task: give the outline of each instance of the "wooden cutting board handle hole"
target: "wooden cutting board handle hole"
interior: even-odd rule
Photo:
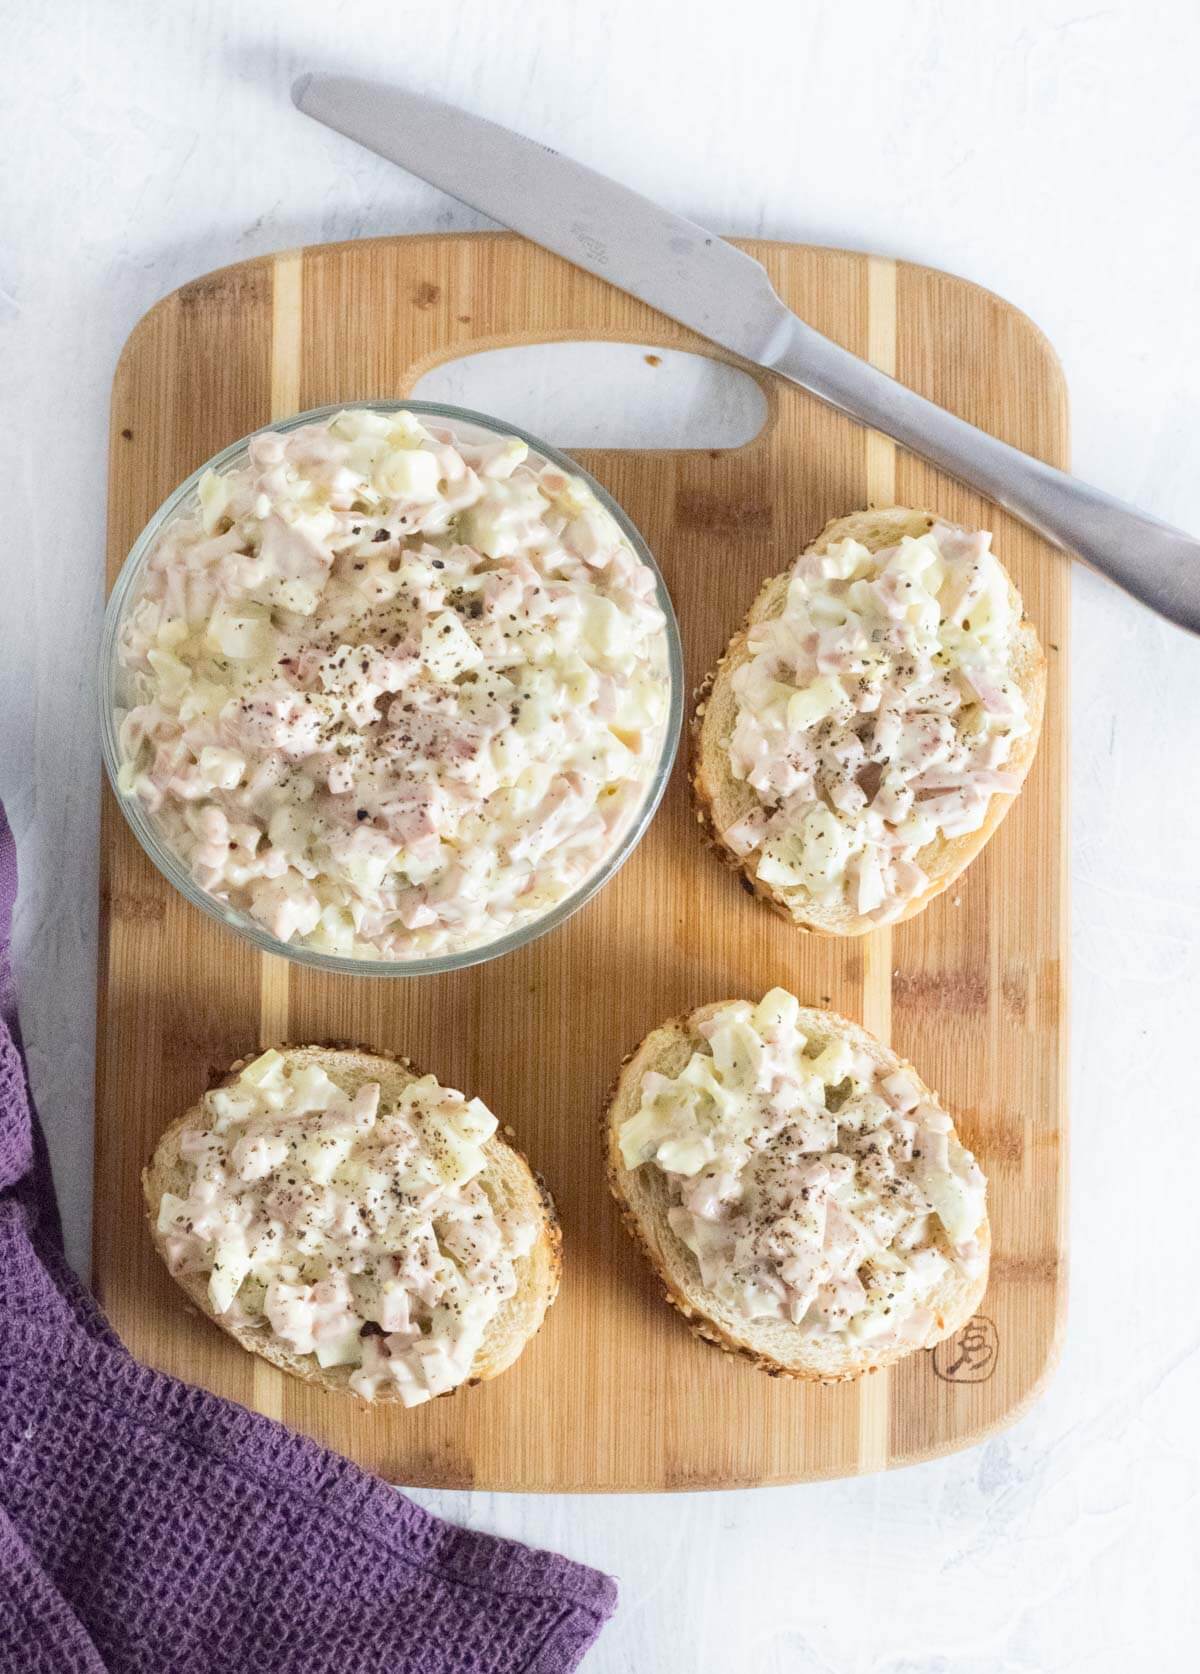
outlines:
[[[443,361],[422,373],[407,393],[414,399],[444,402],[505,418],[562,449],[653,449],[727,451],[749,446],[764,432],[771,406],[758,379],[723,359],[651,343],[566,340],[507,344]]]

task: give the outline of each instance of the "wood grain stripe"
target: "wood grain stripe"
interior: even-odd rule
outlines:
[[[290,1041],[290,962],[281,957],[265,953],[261,956],[259,1010],[259,1041],[262,1046],[278,1046]]]
[[[893,260],[871,256],[867,262],[867,359],[890,376],[895,374],[897,331],[896,308],[896,267]],[[864,1378],[859,1385],[858,1422],[858,1467],[863,1473],[885,1468],[889,1457],[892,1380],[890,1371]],[[883,1040],[891,1038],[893,949],[891,930],[882,929],[865,938],[861,1018],[864,1025]],[[877,431],[866,431],[866,498],[870,506],[886,506],[895,502],[895,443]]]
[[[273,259],[272,330],[270,387],[272,420],[286,417],[298,412],[300,405],[301,331],[302,313],[302,251],[296,250],[282,253]]]
[[[860,1473],[866,1474],[887,1468],[890,1459],[892,1374],[890,1368],[862,1378],[858,1385],[858,1427],[857,1468]]]
[[[272,420],[292,415],[299,408],[302,325],[302,252],[289,250],[273,259],[273,276],[270,384],[270,416]],[[284,958],[263,954],[260,971],[260,1017],[259,1038],[262,1045],[278,1045],[289,1037],[289,1014],[290,964]]]
[[[299,409],[302,330],[302,252],[296,250],[280,253],[273,262],[270,387],[270,418],[274,420],[294,414]],[[276,1046],[289,1039],[290,962],[266,953],[261,958],[259,1044]]]
[[[896,264],[890,259],[869,256],[867,263],[867,359],[881,370],[894,375],[896,360]],[[861,1021],[884,1041],[890,1037],[892,1000],[892,934],[886,928],[869,936],[864,943],[864,968]],[[870,429],[866,435],[866,473],[867,501],[872,505],[891,505],[895,498],[895,444],[887,437]]]
[[[270,416],[273,421],[294,414],[300,406],[302,299],[302,252],[285,252],[274,258],[271,333]],[[265,1047],[290,1041],[290,961],[270,954],[262,954],[260,964],[259,1043]],[[256,1410],[279,1421],[283,1418],[285,1391],[284,1373],[264,1360],[255,1358],[253,1381],[253,1405]]]
[[[896,366],[897,326],[896,301],[896,263],[892,260],[871,255],[867,262],[867,359],[880,370],[894,377]],[[867,499],[872,506],[893,504],[895,493],[895,444],[890,438],[875,430],[868,430],[866,436]]]

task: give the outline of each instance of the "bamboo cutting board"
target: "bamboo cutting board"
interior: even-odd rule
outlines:
[[[531,1490],[674,1489],[795,1481],[901,1465],[980,1440],[1030,1401],[1054,1359],[1064,1305],[1065,669],[1069,565],[992,506],[788,386],[764,378],[768,424],[750,444],[730,451],[590,452],[579,456],[641,527],[667,578],[682,626],[690,687],[704,676],[766,576],[781,569],[829,518],[871,502],[928,505],[967,525],[990,527],[1047,647],[1050,692],[1040,753],[1021,800],[968,876],[909,925],[849,943],[799,935],[749,898],[699,844],[681,760],[653,828],[617,879],[562,929],[500,961],[440,978],[386,981],[323,975],[264,956],[183,902],[145,859],[106,790],[104,802],[94,1264],[96,1284],[116,1327],[138,1357],[292,1424],[392,1479],[411,1484]],[[944,1096],[992,1181],[993,1273],[981,1315],[951,1343],[854,1385],[826,1389],[773,1380],[700,1344],[658,1298],[606,1192],[598,1144],[601,1106],[623,1055],[660,1020],[716,999],[759,995],[776,982],[889,1036]],[[153,1253],[144,1225],[138,1176],[162,1129],[238,1056],[259,1044],[354,1039],[405,1052],[442,1080],[486,1099],[547,1179],[562,1212],[566,1263],[561,1299],[517,1366],[495,1382],[414,1411],[369,1409],[313,1391],[245,1353],[189,1309]],[[217,449],[275,417],[329,403],[403,396],[429,367],[472,351],[523,342],[607,338],[716,353],[684,329],[543,251],[505,234],[369,240],[254,260],[201,278],[164,299],[135,328],[117,368],[112,413],[108,574],[110,584],[138,530],[174,485]],[[931,270],[840,251],[754,242],[783,298],[813,325],[973,422],[1059,466],[1067,462],[1066,394],[1055,355],[1028,319],[986,291]]]

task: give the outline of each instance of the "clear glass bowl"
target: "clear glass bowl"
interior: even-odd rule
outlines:
[[[605,490],[574,461],[515,425],[451,405],[414,401],[362,401],[312,410],[267,426],[260,431],[287,432],[351,407],[389,413],[405,410],[443,422],[470,441],[514,435],[527,443],[532,455],[584,480],[616,521],[633,548],[655,577],[657,600],[664,614],[669,700],[657,762],[646,782],[644,793],[611,850],[574,892],[543,914],[487,942],[451,952],[397,961],[343,956],[283,942],[243,912],[198,886],[185,862],[172,849],[139,799],[118,789],[120,717],[128,705],[128,676],[118,657],[119,635],[128,613],[138,601],[147,560],[164,527],[175,517],[191,513],[198,504],[197,485],[206,470],[226,471],[244,462],[250,437],[241,438],[204,464],[176,489],[158,509],[134,543],[112,590],[105,614],[100,655],[100,721],[104,764],[118,804],[147,856],[186,899],[263,950],[311,967],[363,976],[417,976],[447,972],[502,956],[553,930],[587,902],[617,871],[640,841],[664,793],[678,745],[683,709],[683,663],[677,622],[663,578],[639,532]]]

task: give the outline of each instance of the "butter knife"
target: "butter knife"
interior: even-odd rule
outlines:
[[[536,142],[441,101],[359,78],[310,74],[296,80],[292,97],[300,110],[758,366],[770,370],[976,488],[1066,552],[1073,553],[1152,609],[1192,633],[1200,633],[1200,542],[968,424],[878,370],[807,325],[782,303],[761,264],[708,231]]]

